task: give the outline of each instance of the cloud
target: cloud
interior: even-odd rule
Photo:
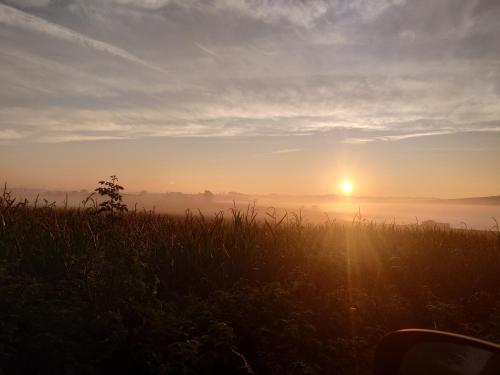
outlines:
[[[427,132],[423,132],[400,134],[392,134],[362,138],[346,138],[342,140],[342,143],[349,144],[364,144],[376,141],[397,141],[415,138],[446,135],[465,133],[493,133],[500,132],[500,126],[493,126],[491,127],[479,127],[475,128],[471,127],[458,127],[454,129],[446,130],[440,130]]]
[[[284,20],[294,25],[304,27],[310,27],[322,16],[326,13],[329,7],[328,1],[321,0],[311,1],[293,0],[287,1],[265,0],[215,0],[214,5],[216,8],[236,12],[242,15],[267,22],[274,23]]]
[[[301,148],[288,148],[290,149],[286,149],[276,150],[269,153],[274,155],[277,154],[285,154],[299,152],[304,150]]]
[[[28,137],[31,133],[27,131],[20,131],[13,129],[0,129],[0,141],[5,141],[18,140],[23,139]]]
[[[364,144],[372,142],[376,139],[374,138],[346,138],[342,140],[342,143],[349,144]]]
[[[451,130],[445,131],[447,130],[443,131],[434,131],[428,132],[414,133],[406,134],[390,135],[377,137],[374,139],[385,141],[395,141],[408,139],[413,138],[424,137],[442,135],[452,134],[455,133],[460,132],[459,130],[455,131]]]
[[[171,3],[173,1],[169,0],[111,0],[115,3],[121,5],[130,5],[139,8],[141,8],[149,10],[157,10]]]
[[[163,71],[163,69],[157,67],[139,58],[119,47],[93,39],[67,28],[47,21],[39,17],[27,13],[6,5],[0,4],[0,23],[12,27],[17,27],[45,34],[63,40],[73,42],[92,49],[109,54],[134,63],[159,71]]]
[[[301,152],[305,150],[302,148],[286,148],[284,149],[280,149],[268,152],[256,154],[251,157],[256,158],[258,158],[268,156],[277,155],[281,155],[299,152]]]
[[[96,135],[74,134],[68,134],[64,135],[58,134],[56,135],[50,135],[41,137],[36,141],[44,143],[55,143],[78,142],[103,141],[112,140],[125,140],[130,138],[125,137],[104,135]]]
[[[208,54],[215,57],[221,57],[217,53],[210,49],[205,46],[204,46],[199,43],[195,42],[195,46],[197,47]]]
[[[51,0],[6,0],[7,3],[23,8],[42,8],[48,6],[51,2]]]
[[[137,138],[160,137],[260,137],[334,135],[345,143],[358,144],[389,141],[476,130],[500,122],[500,75],[496,47],[500,32],[494,6],[480,12],[467,1],[451,0],[417,2],[384,0],[277,1],[273,0],[213,0],[204,2],[172,0],[115,0],[111,3],[94,0],[73,0],[70,5],[59,1],[33,11],[36,15],[0,4],[0,127],[32,132],[26,139],[18,138],[19,142],[47,137],[62,141],[100,137]],[[89,58],[88,50],[104,52]]]

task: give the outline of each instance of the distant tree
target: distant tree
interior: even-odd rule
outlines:
[[[209,190],[205,190],[203,194],[203,199],[210,202],[211,201],[213,200],[214,196],[214,194]]]
[[[98,213],[102,212],[106,212],[113,213],[116,211],[120,212],[124,212],[128,211],[127,205],[123,203],[123,199],[120,191],[124,189],[121,185],[118,184],[118,179],[116,175],[111,175],[109,181],[99,181],[100,187],[96,188],[95,192],[104,197],[108,198],[108,199],[100,203]]]

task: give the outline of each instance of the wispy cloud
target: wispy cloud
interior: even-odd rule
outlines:
[[[149,10],[157,10],[173,2],[171,1],[173,0],[111,0],[117,4],[124,5],[130,5],[139,8],[141,8]]]
[[[304,151],[304,148],[287,148],[283,149],[280,149],[268,152],[256,154],[251,157],[256,158],[258,158],[267,156],[278,155],[282,155],[287,154],[300,152]]]
[[[82,34],[62,26],[53,23],[41,18],[22,11],[10,6],[0,4],[0,23],[12,27],[17,27],[46,34],[59,39],[76,43],[86,47],[118,57],[123,59],[155,70],[164,72],[164,70],[141,59],[121,48],[110,44],[90,38]]]
[[[57,134],[51,135],[44,136],[36,140],[39,142],[46,143],[55,143],[78,142],[98,141],[115,140],[125,140],[131,138],[121,136],[103,135],[94,135],[72,134]]]
[[[1,130],[0,128],[0,141],[6,141],[23,139],[28,137],[31,133],[32,132],[26,131],[20,131],[12,129],[7,129]]]
[[[11,4],[17,6],[24,8],[40,8],[48,6],[51,2],[51,0],[7,0],[6,2]]]
[[[372,142],[376,140],[375,138],[357,138],[351,137],[353,138],[346,138],[342,140],[342,143],[349,144],[364,144]]]
[[[260,0],[217,0],[213,3],[217,8],[229,10],[257,19],[267,22],[275,22],[284,21],[289,22],[297,26],[307,27],[311,27],[315,21],[327,12],[329,5],[327,1],[315,1],[305,2],[301,0],[292,0],[284,2],[280,1]]]
[[[197,42],[194,42],[195,46],[197,47],[208,54],[215,57],[220,57],[219,54],[218,54],[211,49],[210,49],[205,46],[204,46]]]
[[[446,130],[444,131],[433,131],[429,132],[413,133],[407,134],[389,135],[385,136],[377,137],[374,139],[385,141],[395,141],[408,139],[413,138],[444,135],[451,134],[459,132],[459,130],[454,131],[452,130]]]
[[[290,148],[288,149],[284,149],[276,150],[269,153],[273,155],[278,154],[285,154],[299,152],[304,150],[301,148]]]
[[[376,141],[397,141],[415,138],[446,135],[465,133],[471,133],[500,132],[500,127],[471,128],[463,128],[457,127],[456,129],[421,132],[401,134],[392,134],[380,136],[376,136],[363,138],[354,138],[356,137],[342,139],[342,143],[349,144],[364,144]]]

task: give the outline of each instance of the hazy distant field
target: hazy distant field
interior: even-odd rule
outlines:
[[[345,216],[353,215],[359,207],[363,216],[381,223],[392,223],[394,219],[397,224],[413,224],[427,220],[433,220],[448,223],[453,227],[458,228],[469,228],[486,230],[491,228],[496,225],[492,218],[500,219],[500,205],[480,205],[451,204],[449,203],[439,204],[393,203],[362,203],[358,206],[351,204],[343,204],[341,203],[328,205],[327,211],[340,215]]]
[[[270,212],[256,217],[252,210],[215,216],[203,215],[168,216],[139,211],[126,214],[97,213],[92,207],[78,210],[53,208],[43,202],[35,209],[10,201],[5,195],[0,202],[0,373],[5,374],[31,373],[48,374],[97,374],[122,373],[160,374],[323,374],[369,374],[375,346],[379,339],[391,330],[410,327],[425,327],[459,332],[500,342],[500,235],[498,231],[440,231],[375,224],[358,219],[348,225],[332,221],[309,225],[295,215],[275,216]]]
[[[324,222],[327,218],[350,222],[361,213],[363,219],[380,223],[395,223],[399,225],[415,224],[427,220],[448,223],[454,228],[464,228],[484,230],[488,230],[496,226],[494,219],[500,220],[500,196],[490,200],[484,199],[469,203],[465,200],[440,200],[418,199],[325,197],[317,196],[302,197],[271,195],[259,196],[227,194],[216,194],[208,200],[202,193],[196,194],[168,193],[164,194],[148,193],[124,194],[124,200],[130,208],[140,211],[154,209],[156,213],[183,214],[188,208],[196,212],[199,209],[208,214],[213,214],[220,210],[229,213],[234,204],[240,209],[246,209],[247,205],[254,202],[259,213],[264,217],[268,207],[275,207],[282,215],[286,211],[297,213],[301,211],[305,222],[320,224]],[[13,190],[13,195],[20,199],[27,198],[32,203],[38,195],[39,204],[44,204],[43,197],[50,203],[55,202],[58,207],[64,206],[67,199],[69,207],[76,207],[81,206],[83,201],[90,193],[86,191],[80,192],[66,192],[19,190]]]

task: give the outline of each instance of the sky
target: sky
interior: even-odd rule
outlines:
[[[206,189],[216,192],[311,194],[338,193],[342,180],[353,181],[353,194],[375,196],[459,197],[500,195],[500,0],[143,0],[0,0],[0,178],[12,186],[57,189],[93,188],[104,177],[115,173],[128,190],[201,192]]]

